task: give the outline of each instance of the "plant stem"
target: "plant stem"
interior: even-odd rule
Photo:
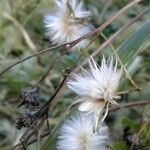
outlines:
[[[117,106],[110,108],[108,112],[111,113],[111,112],[115,112],[119,110],[130,108],[134,107],[143,106],[150,104],[150,100],[139,100],[137,101],[129,102],[125,104],[121,105],[121,107],[119,106]],[[37,141],[37,138],[36,138],[32,139],[32,140],[27,142],[27,146],[28,145],[32,144]],[[46,132],[39,137],[42,138],[46,137],[50,134],[49,130],[48,132]],[[19,146],[21,146],[20,142],[19,144],[15,145],[13,149],[14,149]]]
[[[104,29],[110,24],[124,12],[128,9],[141,1],[143,0],[135,0],[133,1],[132,2],[128,4],[117,12],[114,16],[107,21],[99,27],[96,29],[90,32],[85,35],[84,35],[77,39],[73,41],[66,44],[61,45],[59,46],[55,46],[48,49],[44,50],[40,52],[38,52],[21,60],[11,65],[6,68],[1,72],[0,71],[0,76],[1,76],[6,72],[15,66],[31,58],[45,53],[53,49],[62,47],[69,44],[69,47],[72,43],[73,45],[72,47],[76,44],[90,36],[94,34],[98,33]]]

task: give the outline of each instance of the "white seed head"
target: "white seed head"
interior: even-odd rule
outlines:
[[[109,136],[108,127],[104,125],[102,126],[101,127],[99,131],[99,136],[97,133],[93,133],[92,130],[92,119],[90,115],[90,117],[85,115],[86,116],[79,114],[74,117],[71,118],[64,123],[60,130],[59,137],[58,135],[57,149],[60,150],[107,150],[107,148],[106,144],[108,144]]]
[[[115,102],[113,100],[117,95],[117,90],[119,83],[119,82],[121,75],[121,71],[119,70],[117,70],[117,60],[115,65],[113,68],[113,57],[109,62],[106,62],[106,58],[105,60],[104,56],[101,62],[101,67],[99,67],[96,63],[92,57],[90,61],[89,62],[89,71],[86,71],[86,70],[82,68],[82,73],[77,75],[76,73],[74,76],[74,80],[69,81],[68,83],[68,87],[74,91],[74,92],[80,96],[80,100],[84,101],[86,103],[81,104],[82,109],[86,109],[85,110],[99,107],[99,105],[103,105],[102,106],[107,102],[111,103]],[[87,109],[83,107],[82,107],[83,105],[88,108]]]
[[[68,83],[68,87],[74,91],[79,97],[79,98],[76,103],[81,103],[79,106],[79,110],[85,112],[89,113],[87,114],[94,113],[94,121],[93,132],[98,132],[101,121],[102,123],[106,117],[108,113],[109,104],[119,104],[113,99],[117,97],[117,90],[119,83],[119,82],[121,75],[121,70],[117,70],[117,60],[115,65],[113,68],[113,58],[109,60],[111,61],[106,62],[106,58],[105,60],[104,56],[101,62],[101,67],[99,67],[96,63],[92,57],[90,61],[89,62],[89,71],[88,71],[83,68],[80,69],[82,69],[82,73],[77,75],[78,74],[74,74],[74,80],[69,81]]]
[[[56,7],[54,12],[50,14],[45,15],[44,20],[45,26],[47,30],[47,33],[54,44],[63,44],[67,42],[70,42],[77,39],[83,35],[84,35],[92,30],[92,26],[88,24],[86,20],[90,16],[90,12],[83,9],[83,4],[82,2],[78,2],[78,0],[56,0]],[[84,40],[75,46],[79,49],[85,47],[85,45],[87,42],[87,40]]]

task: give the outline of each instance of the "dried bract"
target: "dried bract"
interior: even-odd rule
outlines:
[[[20,92],[19,97],[22,101],[20,105],[19,106],[27,104],[31,104],[33,106],[38,106],[40,104],[39,93],[39,87],[28,87],[30,88],[22,89]]]
[[[30,112],[32,111],[27,110],[26,111],[20,114],[17,119],[16,124],[16,128],[20,130],[21,130],[22,127],[29,127],[31,124],[33,120],[35,113]]]

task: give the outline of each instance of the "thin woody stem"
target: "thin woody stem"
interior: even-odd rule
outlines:
[[[76,42],[75,42],[71,44],[65,49],[62,49],[62,51],[61,55],[58,56],[53,59],[52,64],[51,62],[48,68],[44,74],[41,78],[37,83],[35,86],[41,85],[44,81],[44,80],[48,75],[50,72],[55,66],[55,63],[56,65],[59,61],[60,63],[60,59],[61,61],[63,57],[75,44],[76,46]]]
[[[102,43],[100,47],[91,54],[91,57],[95,58],[99,53],[102,49],[103,49],[111,42],[112,42],[113,39],[117,37],[117,35],[118,35],[126,29],[136,21],[144,15],[150,11],[150,8],[148,8],[148,9],[142,12],[134,18],[129,22],[122,27],[116,32],[108,38],[107,39],[104,43]],[[81,65],[82,66],[84,66],[88,63],[89,59],[88,57]],[[75,72],[78,72],[80,68],[81,67],[77,67],[75,70]]]
[[[23,141],[29,142],[28,141],[30,137],[28,134],[30,133],[30,132],[34,127],[38,119],[42,118],[42,120],[40,122],[40,128],[44,122],[44,121],[46,118],[47,112],[52,102],[55,98],[57,95],[58,93],[59,95],[59,91],[63,85],[66,81],[67,80],[67,76],[64,76],[64,77],[58,88],[56,90],[54,94],[49,100],[37,113],[37,114],[29,128],[27,129],[21,138],[22,142]],[[31,135],[32,137],[32,132]],[[39,129],[39,126],[38,127]]]
[[[64,44],[60,46],[54,46],[43,50],[39,52],[37,52],[32,55],[28,56],[23,59],[16,62],[12,64],[6,68],[1,72],[0,71],[0,76],[1,76],[6,72],[15,66],[16,66],[21,63],[30,59],[36,56],[38,56],[42,54],[44,54],[57,48],[59,48],[59,49],[69,44],[70,43],[65,43],[67,44]]]
[[[57,48],[65,46],[63,45],[73,44],[74,46],[74,42],[76,44],[90,36],[94,34],[98,33],[104,29],[110,24],[124,12],[128,9],[141,1],[143,0],[135,0],[133,1],[118,11],[114,16],[99,27],[96,29],[90,32],[85,35],[84,35],[77,39],[73,41],[59,46],[55,46],[50,48],[46,50],[44,50],[40,52],[36,53],[21,60],[20,60],[17,62],[11,65],[6,68],[1,72],[0,71],[0,76],[1,76],[6,72],[15,66],[31,58],[45,53],[51,50]]]
[[[91,32],[86,35],[85,35],[74,41],[72,42],[75,42],[71,45],[68,46],[70,47],[72,47],[76,44],[83,40],[91,35],[92,35],[101,31],[106,27],[115,19],[126,10],[132,6],[133,6],[137,3],[141,1],[142,0],[136,0],[132,2],[127,5],[119,11],[109,20],[101,26],[95,30]],[[50,106],[50,110],[52,109],[54,105],[53,104],[54,103],[55,104],[54,100],[55,101],[57,101],[57,95],[58,95],[62,92],[60,92],[62,88],[65,83],[66,79],[65,80],[58,90],[57,92],[57,89],[55,94],[54,92],[54,96],[52,96],[48,102],[48,104],[47,102],[44,108],[46,107],[46,108]],[[127,25],[126,29],[128,27]],[[70,49],[68,47],[66,48]],[[29,131],[28,129],[27,132]],[[50,102],[54,102],[52,103]],[[51,107],[51,103],[52,105]]]
[[[37,132],[37,150],[40,150],[40,143],[41,135],[41,131],[40,128]]]
[[[129,108],[142,106],[149,105],[150,104],[150,100],[139,100],[137,101],[129,102],[125,104],[121,105],[121,107],[117,106],[111,108],[110,107],[108,111],[109,113],[118,111],[119,110],[125,109]],[[37,139],[36,138],[32,139],[32,140],[27,142],[27,146],[28,145],[32,144],[37,141]],[[49,135],[50,134],[49,130],[48,132],[46,132],[40,136],[42,137],[40,138],[43,138]],[[22,144],[18,143],[19,144],[15,145],[13,149],[14,149]]]
[[[118,111],[116,110],[124,109],[137,106],[144,106],[150,104],[150,100],[143,100],[141,101],[140,99],[139,101],[135,101],[127,103],[124,104],[120,106],[116,106],[109,109],[109,112]]]

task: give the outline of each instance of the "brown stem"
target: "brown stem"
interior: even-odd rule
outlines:
[[[137,101],[129,102],[120,106],[116,106],[109,109],[109,113],[124,109],[131,108],[131,107],[144,106],[150,104],[150,100],[141,100],[143,101],[139,100]],[[31,140],[27,142],[27,146],[28,145],[32,144],[37,141],[37,138],[33,138],[35,139],[31,139]],[[46,132],[40,136],[42,137],[40,138],[43,138],[49,135],[50,134],[49,130],[48,132]],[[20,143],[15,146],[14,146],[13,150],[14,149],[19,146],[20,146]]]
[[[129,22],[126,24],[116,32],[110,37],[101,45],[99,49],[98,49],[90,56],[95,57],[96,57],[100,51],[113,41],[114,39],[115,38],[122,32],[135,22],[144,15],[150,11],[150,8],[142,12],[134,18]],[[74,69],[72,72],[78,72],[80,70],[80,66],[85,66],[88,62],[89,59],[88,58],[79,66],[78,66],[75,68]],[[65,90],[66,85],[64,85],[63,89]],[[122,94],[124,93],[120,93],[118,94]],[[128,92],[127,90],[126,92]]]
[[[68,48],[63,48],[62,51],[61,55],[60,55],[53,59],[52,64],[51,62],[48,68],[44,74],[41,78],[37,83],[35,86],[37,86],[43,83],[45,78],[47,77],[50,72],[55,66],[58,62],[60,62],[65,54],[74,46],[79,42],[75,41],[73,42],[66,47]]]
[[[99,48],[91,55],[93,58],[97,56],[99,52],[109,44],[115,37],[127,28],[132,24],[138,19],[142,17],[144,15],[150,11],[150,8],[146,10],[141,13],[134,18],[128,23],[126,24],[115,33],[104,42],[100,47],[101,48]],[[48,69],[45,74],[44,74],[40,80],[37,84],[41,83],[49,73],[57,62],[59,62],[62,58],[62,57],[60,58],[56,57],[58,58],[54,59],[53,63],[51,63]],[[73,43],[74,44],[70,45],[62,55],[63,56],[68,50],[72,48],[75,44]],[[86,65],[89,60],[90,59],[86,59],[81,65],[82,66]],[[76,70],[75,68],[75,72],[79,71],[80,67],[79,66]],[[94,38],[93,40],[95,40]],[[97,35],[96,36],[97,38]]]
[[[40,146],[41,134],[41,130],[40,128],[37,132],[37,150],[40,150]]]
[[[144,15],[150,11],[150,8],[148,8],[148,9],[142,12],[134,18],[129,22],[126,24],[111,36],[95,51],[93,51],[95,52],[91,54],[91,57],[95,58],[103,48],[105,48],[111,41],[112,43],[112,41],[116,36],[117,38],[117,34],[118,35],[126,29],[136,21]],[[84,66],[88,63],[89,59],[88,57],[81,65],[82,66]],[[75,71],[76,72],[78,72],[80,68],[79,66]]]
[[[0,76],[1,76],[6,72],[15,66],[31,58],[45,53],[53,49],[63,47],[64,45],[73,44],[74,46],[74,42],[76,44],[88,37],[96,33],[98,33],[108,26],[110,24],[119,16],[128,9],[141,1],[143,0],[135,0],[133,1],[132,2],[128,4],[117,12],[114,16],[99,27],[96,29],[90,32],[85,35],[84,35],[77,39],[69,43],[61,45],[62,46],[56,46],[49,48],[51,49],[44,50],[40,52],[38,52],[21,60],[11,65],[5,69],[1,72],[0,71]]]
[[[110,112],[116,111],[120,109],[125,109],[130,107],[141,106],[147,105],[150,104],[150,100],[141,100],[143,101],[138,100],[140,101],[135,101],[124,104],[120,106],[116,106],[109,109],[109,113]]]
[[[141,1],[142,0],[136,0],[132,2],[127,5],[119,11],[109,20],[101,26],[93,31],[85,35],[74,41],[73,41],[72,45],[70,45],[67,47],[68,49],[72,47],[76,44],[83,40],[91,35],[92,35],[101,31],[106,27],[115,19],[126,10],[135,4]],[[50,110],[52,109],[54,105],[58,98],[58,94],[59,96],[61,92],[62,93],[63,90],[62,90],[66,85],[65,83],[67,79],[67,77],[66,77],[63,82],[60,86],[60,88],[58,88],[52,98],[50,98],[50,99],[46,105],[45,104],[44,110],[48,110],[46,109],[50,107],[48,106],[51,106]],[[29,127],[25,133],[28,133],[30,131],[30,127]],[[41,111],[40,109],[40,112],[42,112],[42,116],[44,112],[45,114],[45,111]],[[33,123],[34,125],[34,123],[37,119],[36,117]],[[128,27],[127,25],[126,29]],[[114,38],[113,36],[112,40]],[[32,129],[32,124],[31,127]],[[28,139],[27,140],[28,142]]]
[[[43,124],[46,118],[47,112],[49,108],[49,107],[53,101],[59,93],[59,92],[66,81],[67,79],[67,78],[66,74],[59,86],[56,90],[54,94],[49,100],[37,113],[37,114],[29,128],[27,129],[21,138],[22,141],[26,141],[26,144],[30,138],[33,134],[29,135],[28,135],[32,129],[35,129],[35,125],[36,125],[38,120],[41,119],[40,124],[37,128],[40,128]]]
[[[50,131],[44,131],[40,136],[41,139],[49,135],[50,133]],[[27,146],[28,145],[32,144],[37,141],[37,138],[35,137],[31,139],[27,142]],[[13,150],[16,148],[17,148],[17,150],[21,149],[20,150],[22,149],[22,145],[23,144],[19,143],[13,147]]]
[[[68,43],[66,44],[64,44],[60,46],[54,46],[43,50],[39,52],[36,52],[35,54],[25,57],[25,58],[14,63],[9,66],[2,71],[0,72],[0,76],[1,76],[6,72],[15,66],[16,66],[21,63],[32,58],[36,56],[38,56],[45,53],[55,49],[57,48],[61,48],[65,46],[66,45],[68,45]]]

